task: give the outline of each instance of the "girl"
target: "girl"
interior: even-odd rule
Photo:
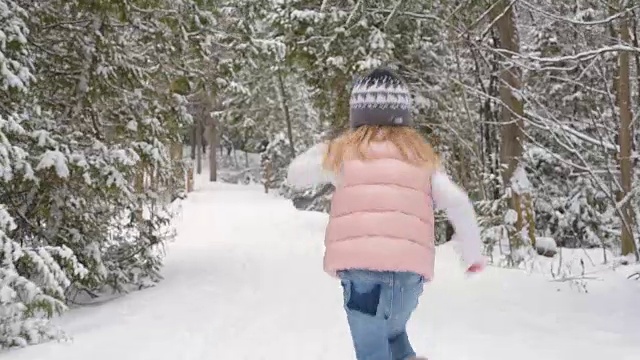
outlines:
[[[433,278],[435,253],[434,236],[434,207],[445,210],[462,244],[462,259],[469,273],[481,271],[484,266],[481,250],[480,233],[473,208],[466,194],[441,171],[434,150],[412,126],[410,95],[404,82],[389,70],[377,69],[356,83],[350,99],[350,130],[332,141],[316,145],[293,161],[288,170],[288,182],[299,189],[331,181],[336,187],[331,204],[330,219],[326,230],[324,268],[328,273],[341,279],[345,306],[357,360],[418,360],[407,335],[406,324],[417,305],[425,283]]]

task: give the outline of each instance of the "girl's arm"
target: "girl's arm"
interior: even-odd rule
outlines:
[[[454,237],[461,245],[462,260],[469,271],[480,271],[484,264],[484,258],[482,254],[482,244],[480,236],[480,231],[473,206],[465,191],[458,186],[442,171],[436,171],[432,176],[432,194],[435,207],[445,211],[449,220],[455,229],[455,233]]]
[[[295,158],[288,167],[287,180],[288,184],[295,188],[307,188],[322,184],[332,183],[335,184],[336,180],[334,174],[324,169],[322,165],[324,156],[327,150],[327,143],[323,142],[315,145],[304,152]]]

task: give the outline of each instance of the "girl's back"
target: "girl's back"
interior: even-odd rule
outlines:
[[[381,271],[408,271],[417,273],[429,279],[433,274],[434,252],[434,219],[431,192],[431,176],[437,160],[431,147],[413,129],[368,127],[364,126],[353,133],[349,133],[331,143],[325,158],[325,166],[339,174],[339,182],[332,200],[330,218],[325,237],[326,251],[324,265],[327,272],[334,274],[343,269],[367,269]]]

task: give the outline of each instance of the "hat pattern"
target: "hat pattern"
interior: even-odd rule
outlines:
[[[355,83],[352,90],[350,101],[350,124],[352,128],[365,125],[412,126],[411,115],[411,96],[407,87],[401,79],[390,71],[385,69],[377,69]]]

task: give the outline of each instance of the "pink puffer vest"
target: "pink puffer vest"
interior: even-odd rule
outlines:
[[[398,150],[391,143],[376,143],[369,149],[372,159],[367,161],[347,160],[343,165],[340,182],[332,199],[330,217],[325,236],[325,251],[324,265],[325,271],[334,276],[339,270],[354,269],[362,269],[378,271],[408,271],[420,274],[428,280],[433,278],[435,252],[434,237],[434,214],[431,193],[431,172],[402,161]]]

